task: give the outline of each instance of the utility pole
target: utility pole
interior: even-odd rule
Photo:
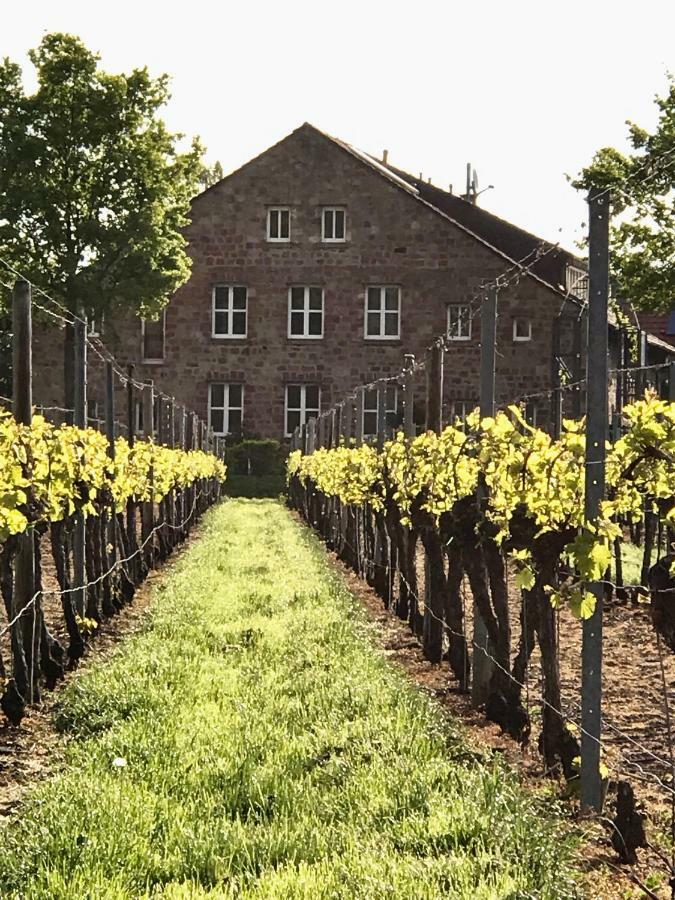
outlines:
[[[588,526],[596,521],[605,492],[605,446],[608,421],[608,399],[607,395],[608,361],[609,230],[610,197],[608,191],[595,188],[589,194],[589,289],[586,433],[585,519]],[[600,811],[602,806],[602,792],[600,768],[603,587],[601,582],[594,582],[585,586],[596,597],[593,615],[583,621],[582,667],[581,808]]]
[[[480,411],[481,419],[494,416],[495,410],[496,335],[497,307],[497,291],[494,287],[489,289],[481,307],[480,379]],[[474,600],[473,611],[474,618],[473,635],[474,650],[473,657],[473,674],[471,688],[471,698],[474,708],[484,705],[487,700],[488,688],[493,672],[493,663],[487,654],[493,655],[486,626]],[[478,491],[478,502],[482,508],[485,501],[485,487],[479,480]]]

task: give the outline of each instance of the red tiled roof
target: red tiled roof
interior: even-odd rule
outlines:
[[[675,335],[667,333],[668,329],[667,327],[670,316],[667,314],[659,314],[638,312],[637,315],[641,329],[653,335],[675,347]]]

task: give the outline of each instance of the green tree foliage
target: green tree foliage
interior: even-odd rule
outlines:
[[[211,167],[205,165],[203,169],[200,181],[203,188],[205,190],[217,183],[219,181],[223,179],[224,175],[223,167],[219,160]]]
[[[613,148],[603,148],[596,153],[590,166],[584,169],[573,184],[576,188],[605,187],[612,191],[612,208],[616,216],[611,232],[611,270],[615,292],[618,296],[631,302],[637,309],[665,311],[675,308],[675,79],[671,76],[666,96],[654,98],[660,114],[653,134],[629,121],[629,138],[633,152],[624,154]]]
[[[34,94],[24,92],[20,67],[6,58],[0,65],[0,254],[70,309],[131,310],[149,318],[159,313],[171,293],[189,278],[190,263],[182,230],[187,223],[190,200],[200,186],[202,148],[196,139],[186,151],[179,150],[183,135],[171,133],[157,114],[169,97],[167,76],[152,78],[145,68],[114,76],[99,69],[99,58],[74,36],[56,33],[45,36],[39,47],[29,53],[39,83]]]

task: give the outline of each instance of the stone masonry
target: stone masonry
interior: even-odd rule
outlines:
[[[193,265],[191,279],[172,297],[166,309],[164,361],[160,363],[143,363],[140,321],[132,317],[105,322],[103,340],[121,364],[134,363],[137,380],[152,378],[161,389],[206,419],[209,383],[235,383],[244,385],[243,431],[246,436],[284,437],[285,389],[288,384],[319,384],[324,410],[360,384],[399,370],[406,352],[420,356],[433,338],[446,329],[448,304],[465,303],[476,295],[481,283],[508,269],[510,260],[415,196],[410,190],[309,125],[305,125],[196,198],[187,235]],[[562,292],[527,275],[519,283],[499,294],[498,345],[496,390],[498,404],[549,388],[551,379],[552,323],[561,308]],[[474,317],[470,340],[452,343],[445,357],[445,402],[478,400],[480,320]],[[44,404],[63,404],[62,337],[58,330],[35,328],[35,401]],[[401,299],[400,339],[374,340],[364,339],[365,291],[370,284],[399,286]],[[288,289],[295,285],[324,288],[323,338],[317,340],[288,338]],[[248,318],[246,338],[212,337],[212,288],[218,284],[248,287]],[[333,206],[346,209],[346,240],[342,243],[322,243],[321,209]],[[291,242],[271,244],[267,239],[267,209],[279,206],[291,209]],[[90,354],[89,401],[102,401],[99,359]],[[512,335],[515,316],[531,321],[531,341],[515,342]]]

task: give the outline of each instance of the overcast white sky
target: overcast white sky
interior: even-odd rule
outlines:
[[[116,72],[147,65],[152,73],[169,72],[174,94],[164,117],[173,129],[202,136],[211,161],[219,158],[228,173],[307,120],[375,155],[387,147],[391,163],[463,191],[467,161],[477,168],[480,187],[496,186],[479,200],[485,207],[543,237],[571,246],[581,236],[586,204],[564,179],[589,161],[595,149],[607,145],[625,147],[627,117],[651,128],[656,118],[653,96],[666,90],[666,72],[675,70],[675,2],[671,0],[567,0],[563,3],[525,0],[473,0],[464,3],[419,1],[406,3],[342,0],[336,4],[308,0],[168,3],[143,0],[96,3],[73,0],[33,0],[4,13],[0,36],[0,53],[30,68],[24,53],[48,31],[71,31],[102,56],[103,67]]]

